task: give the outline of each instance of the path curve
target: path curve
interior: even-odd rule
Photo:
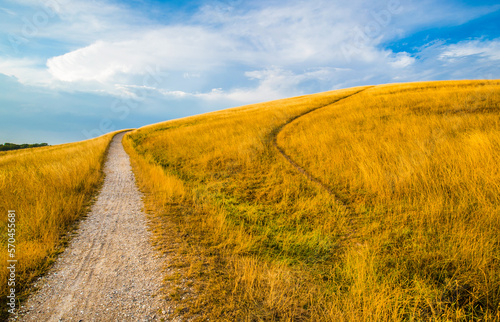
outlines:
[[[344,200],[337,194],[331,189],[322,181],[318,178],[314,176],[308,171],[298,164],[292,157],[287,154],[283,148],[278,145],[277,139],[280,132],[288,125],[292,123],[302,117],[318,110],[337,103],[350,97],[358,94],[362,92],[371,87],[372,86],[367,87],[348,95],[338,99],[325,105],[315,108],[294,117],[289,120],[284,124],[276,129],[273,134],[272,144],[278,151],[287,161],[290,164],[310,181],[318,185],[332,196],[337,203],[342,205],[348,208],[348,203]]]
[[[136,186],[129,159],[121,143],[124,132],[115,136],[111,142],[104,170],[106,175],[101,192],[86,219],[81,222],[76,236],[48,273],[36,283],[40,290],[32,294],[22,307],[16,320],[25,321],[151,321],[163,319],[169,309],[161,294],[161,288],[163,284],[163,264],[165,260],[150,244],[151,234],[147,229],[147,215],[142,211],[143,205],[141,195]]]

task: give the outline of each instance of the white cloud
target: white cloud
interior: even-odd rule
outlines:
[[[416,59],[407,53],[405,52],[400,52],[395,55],[394,60],[390,63],[392,67],[399,68],[404,68],[409,66],[415,63]]]
[[[174,117],[179,117],[232,106],[352,86],[400,81],[476,78],[499,78],[500,40],[475,39],[448,45],[445,40],[429,39],[430,44],[410,53],[390,50],[386,45],[428,28],[457,26],[499,8],[492,6],[467,7],[456,0],[391,0],[377,1],[351,0],[347,2],[339,0],[272,0],[205,2],[210,4],[194,12],[163,11],[155,13],[148,6],[159,8],[169,2],[148,0],[122,2],[113,0],[4,0],[0,11],[4,16],[0,23],[0,80],[7,89],[0,106],[8,118],[0,117],[10,125],[15,114],[19,124],[14,132],[25,133],[35,127],[46,129],[48,125],[75,138],[75,131],[95,129],[101,119],[111,117],[120,128],[139,126]],[[10,35],[23,40],[13,46],[8,40]],[[131,109],[125,114],[117,113],[116,106]],[[35,125],[25,122],[29,118],[41,124]],[[2,77],[2,73],[16,78]]]
[[[176,91],[160,90],[159,92],[163,95],[168,97],[181,98],[188,96],[194,96],[193,94],[182,91]]]
[[[147,73],[148,69],[156,67],[170,71],[200,71],[217,67],[227,59],[226,54],[230,49],[231,45],[222,37],[215,33],[208,32],[198,27],[184,27],[170,27],[149,31],[139,37],[132,37],[128,40],[112,42],[104,41],[99,41],[88,46],[48,60],[47,64],[49,71],[56,79],[69,82],[91,80],[102,82],[113,81],[116,76],[124,74],[139,75]]]
[[[268,69],[245,72],[245,76],[252,80],[257,80],[258,84],[256,87],[236,88],[229,90],[224,90],[221,88],[214,88],[206,92],[190,92],[180,91],[158,90],[163,95],[170,98],[196,98],[211,101],[221,101],[230,102],[233,104],[242,104],[250,102],[256,102],[265,101],[282,98],[286,96],[295,96],[304,94],[297,89],[301,83],[313,80],[330,80],[334,78],[337,73],[341,73],[349,71],[348,69],[330,68],[321,68],[304,72],[300,74],[296,74],[289,70],[285,70],[275,67]]]
[[[155,68],[169,74],[182,74],[184,79],[194,79],[190,75],[204,75],[199,83],[206,83],[216,75],[227,74],[229,69],[243,73],[249,70],[260,70],[245,75],[259,80],[254,90],[244,89],[226,79],[223,93],[201,91],[199,97],[208,98],[224,96],[240,101],[244,98],[250,100],[282,97],[297,92],[297,86],[305,80],[333,81],[332,73],[346,64],[346,54],[340,47],[351,42],[351,30],[373,15],[373,11],[360,10],[367,5],[361,1],[353,1],[349,7],[325,1],[308,2],[295,1],[290,3],[237,12],[207,6],[186,25],[164,26],[150,25],[139,31],[132,31],[125,37],[118,33],[113,40],[98,40],[86,46],[48,60],[47,65],[54,86],[70,87],[72,83],[81,90],[96,90],[99,86],[104,90],[114,94],[126,88],[115,84],[143,85],[137,76],[147,75],[147,69]],[[410,59],[395,61],[387,56],[391,53],[375,48],[379,39],[373,38],[360,53],[352,53],[352,61],[366,64],[374,63],[391,68],[400,68],[402,64],[408,63]],[[69,13],[63,10],[66,6],[61,4],[61,15],[71,16],[81,10],[87,17],[93,6],[80,4]],[[194,92],[180,87],[161,88],[169,93]],[[91,26],[93,33],[100,28]],[[118,10],[112,7],[103,11]]]
[[[44,69],[39,67],[43,62],[39,60],[35,59],[23,58],[15,58],[1,59],[0,57],[0,73],[8,76],[12,76],[16,78],[23,83],[27,83],[35,85],[47,85],[50,81],[50,74]]]
[[[441,60],[448,61],[455,61],[458,59],[471,56],[476,56],[492,61],[496,60],[500,60],[500,38],[495,40],[478,40],[464,41],[454,44],[445,47],[445,48],[439,57]]]
[[[190,19],[182,23],[161,25],[147,20],[144,16],[107,1],[60,0],[44,0],[43,5],[52,7],[60,19],[41,29],[39,36],[74,43],[73,50],[47,59],[46,65],[14,59],[0,65],[0,73],[16,76],[23,83],[49,86],[53,88],[134,96],[138,90],[148,90],[168,97],[230,100],[243,103],[296,95],[302,92],[323,90],[360,84],[398,80],[414,80],[418,68],[436,69],[429,61],[422,63],[418,54],[396,53],[381,47],[382,43],[426,23],[444,21],[458,24],[492,9],[490,8],[461,11],[442,4],[429,11],[430,2],[424,6],[415,1],[368,2],[360,0],[353,0],[348,3],[328,0],[257,3],[252,7],[217,4],[204,7]],[[424,52],[433,53],[436,58],[449,62],[463,57],[476,55],[482,59],[498,59],[498,42],[486,42],[478,40],[455,45],[424,48]],[[162,73],[163,82],[154,81],[154,74]],[[35,5],[39,0],[20,0],[25,4]]]

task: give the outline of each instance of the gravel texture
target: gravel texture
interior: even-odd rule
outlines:
[[[161,295],[161,289],[163,285],[163,264],[166,259],[151,246],[151,233],[147,230],[147,215],[142,211],[143,205],[141,195],[136,186],[129,159],[121,143],[124,133],[120,133],[112,140],[104,170],[106,175],[102,189],[87,218],[81,222],[76,235],[48,273],[36,283],[37,291],[33,293],[11,320],[30,321],[151,321],[162,320],[171,309]]]

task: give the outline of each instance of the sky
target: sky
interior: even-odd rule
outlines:
[[[57,144],[88,139],[114,130],[138,127],[171,119],[242,105],[355,86],[402,82],[462,79],[500,79],[500,6],[499,1],[442,0],[438,1],[422,0],[341,1],[337,0],[197,0],[189,1],[171,0],[0,0],[0,142]]]

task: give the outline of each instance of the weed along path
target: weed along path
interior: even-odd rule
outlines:
[[[25,321],[149,321],[160,320],[166,314],[165,301],[159,296],[163,281],[162,264],[165,259],[155,251],[151,245],[146,216],[142,211],[141,195],[136,186],[129,159],[121,143],[124,133],[120,133],[112,140],[104,170],[106,175],[102,189],[87,218],[81,222],[77,233],[66,250],[61,254],[49,273],[37,282],[38,290],[22,306],[16,320]]]

